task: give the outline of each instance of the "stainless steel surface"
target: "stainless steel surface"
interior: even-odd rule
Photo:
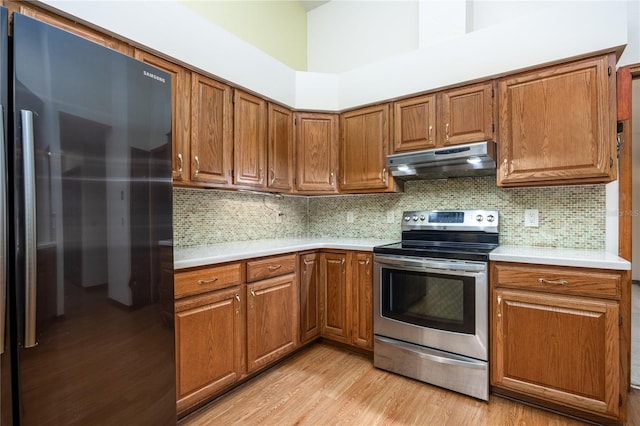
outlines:
[[[8,213],[7,206],[7,171],[5,153],[5,145],[6,147],[5,134],[4,107],[0,105],[0,355],[4,354],[5,346],[5,327],[7,283],[6,269],[7,255],[7,217]]]
[[[413,256],[380,255],[376,254],[375,259],[379,266],[386,265],[397,267],[406,270],[440,273],[444,270],[463,272],[485,272],[487,269],[487,263],[470,261],[441,259],[435,258],[425,258]],[[475,274],[470,274],[456,273],[455,276],[478,276]]]
[[[419,210],[417,211],[406,211],[403,213],[401,231],[417,230],[453,231],[479,231],[489,233],[498,233],[499,225],[499,212],[495,210]],[[438,221],[439,215],[448,213],[461,215],[462,222],[456,223],[442,221]]]
[[[488,278],[486,262],[464,262],[479,268],[475,271],[470,271],[451,269],[436,269],[426,268],[421,264],[422,258],[414,258],[411,263],[404,264],[399,268],[397,263],[388,263],[388,257],[375,254],[374,259],[374,333],[377,335],[390,337],[412,343],[474,358],[481,360],[488,360]],[[429,272],[436,272],[441,275],[450,275],[454,277],[473,277],[475,281],[475,301],[476,305],[475,316],[475,334],[453,333],[449,331],[424,327],[389,318],[382,316],[382,299],[381,295],[382,271],[386,267],[391,267],[404,270],[428,273]],[[425,263],[429,264],[430,260],[428,258]],[[452,262],[449,267],[458,262]],[[403,258],[401,262],[407,262]]]
[[[37,345],[36,338],[36,296],[37,274],[37,250],[36,227],[36,195],[34,139],[33,128],[33,111],[21,110],[22,136],[23,166],[24,171],[25,233],[24,251],[25,255],[25,277],[24,290],[25,294],[24,343],[24,348],[31,348]]]
[[[374,366],[389,371],[429,383],[487,401],[489,394],[488,362],[473,359],[375,335],[374,340]]]
[[[387,165],[393,176],[402,180],[433,179],[456,177],[491,175],[496,174],[496,146],[494,142],[487,141],[470,144],[439,148],[407,153],[395,154],[387,156]]]

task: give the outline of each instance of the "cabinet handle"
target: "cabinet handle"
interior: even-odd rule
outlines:
[[[548,280],[543,278],[539,278],[538,281],[539,283],[546,284],[559,285],[563,285],[563,286],[568,284],[568,281],[564,280],[555,280],[557,281],[552,280]]]
[[[330,173],[330,185],[333,186],[335,185],[334,173],[332,173],[334,172]]]
[[[259,182],[261,185],[264,181],[264,169],[261,167],[259,170],[260,181]]]
[[[449,130],[450,126],[449,123],[446,123],[445,127],[446,129],[446,141],[448,142],[450,139]]]
[[[200,279],[198,280],[198,284],[203,285],[203,284],[207,284],[215,282],[218,280],[218,277],[214,277],[214,278],[206,280]]]
[[[432,139],[432,131],[433,127],[431,124],[428,129],[428,138],[429,142],[430,142],[434,141]]]
[[[254,299],[256,295],[254,289],[251,289],[250,292],[253,298],[254,296]]]
[[[313,263],[314,262],[309,261],[306,259],[303,260],[303,261],[305,265],[309,265]]]
[[[370,270],[368,266],[369,266],[370,262],[370,258],[367,258],[365,264],[366,268],[367,266],[366,273],[368,275],[370,275]]]
[[[499,318],[501,318],[502,315],[501,310],[501,302],[502,298],[503,297],[499,296],[497,298],[497,303],[498,307],[497,316]]]
[[[270,271],[274,271],[280,269],[282,265],[272,265],[267,268]]]
[[[381,173],[382,177],[383,184],[386,186],[387,184],[387,172],[386,168],[387,167],[383,168]]]
[[[177,157],[178,161],[178,171],[181,176],[182,176],[183,168],[183,158],[181,153],[178,153]]]
[[[508,176],[508,160],[505,158],[503,162],[503,166],[504,178],[507,178]]]
[[[199,160],[198,156],[195,156],[194,158],[196,165],[196,169],[194,173],[194,176],[197,177],[199,173],[199,166],[200,168]]]
[[[276,177],[275,173],[273,169],[270,169],[271,179],[270,183],[272,184],[270,185],[273,185],[276,179]]]
[[[236,299],[238,303],[237,308],[235,311],[236,314],[239,314],[240,312],[240,296],[237,292],[235,295],[235,299]]]
[[[252,297],[251,296],[249,308],[252,309],[254,309],[254,301],[256,296],[255,293],[254,288],[250,289],[250,293]]]

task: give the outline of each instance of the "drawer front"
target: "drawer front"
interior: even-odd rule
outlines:
[[[619,273],[581,268],[542,266],[515,264],[495,263],[492,269],[493,279],[496,286],[503,287],[526,289],[556,293],[605,298],[619,300],[621,291],[621,277]]]
[[[286,274],[294,272],[296,267],[296,255],[294,254],[268,258],[259,260],[249,261],[247,263],[247,282],[251,282]]]
[[[175,298],[183,297],[202,293],[213,290],[225,288],[234,285],[242,284],[242,272],[241,263],[233,263],[224,265],[201,268],[182,272],[177,272],[174,277]]]

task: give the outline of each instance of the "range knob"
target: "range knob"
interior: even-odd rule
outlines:
[[[476,221],[481,222],[483,221],[484,217],[481,215],[479,214],[475,217]]]
[[[414,222],[418,221],[418,216],[416,215],[415,214],[412,218]]]
[[[426,219],[424,215],[421,215],[420,218],[421,221],[424,221]]]
[[[404,219],[406,222],[410,221],[411,217],[407,215],[407,216],[404,217]]]
[[[495,219],[496,218],[492,215],[488,215],[487,217],[487,221],[489,222],[493,222]]]

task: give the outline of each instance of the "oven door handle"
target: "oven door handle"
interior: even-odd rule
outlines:
[[[443,269],[448,270],[477,272],[486,271],[486,263],[482,262],[475,263],[462,261],[448,261],[429,258],[430,259],[422,258],[396,257],[376,256],[374,261],[382,265],[412,267],[424,269]]]
[[[388,339],[384,337],[375,335],[375,339],[387,344],[392,345],[404,351],[428,360],[442,364],[446,364],[456,366],[460,366],[473,369],[487,369],[487,361],[474,360],[464,357],[464,359],[458,359],[452,354],[445,356],[436,355],[435,353],[427,353],[428,348],[421,348],[420,350],[416,350],[411,344],[395,340]]]

